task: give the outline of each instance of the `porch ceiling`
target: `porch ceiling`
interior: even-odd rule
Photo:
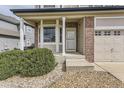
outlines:
[[[41,19],[46,20],[57,20],[55,19],[63,20],[61,18],[63,17],[42,17],[44,18],[40,17],[25,17],[27,18],[23,17],[24,19],[35,22],[40,22]],[[76,21],[83,18],[84,17],[66,17],[66,21]]]
[[[31,24],[40,23],[41,19],[43,19],[44,21],[48,20],[47,21],[59,19],[61,22],[62,20],[62,18],[61,17],[57,17],[53,18],[54,17],[50,17],[48,18],[24,18],[25,20]],[[80,20],[84,17],[74,17],[72,18],[66,18],[66,22],[79,22],[79,20]]]
[[[24,17],[25,20],[33,26],[35,27],[35,24],[38,23],[38,25],[41,21],[40,17],[39,19],[32,19],[34,18],[30,19],[25,19]],[[78,17],[80,18],[66,18],[66,22],[76,22],[77,23],[81,20],[82,20],[83,17]],[[56,21],[56,19],[59,19],[60,22],[62,22],[62,18],[49,18],[47,19],[42,19],[45,21],[49,21],[53,20]]]
[[[36,15],[38,16],[20,16],[23,18],[27,20],[38,21],[42,20],[40,19],[47,20],[52,20],[61,19],[63,16],[61,15],[53,15],[55,16],[49,15],[44,16],[40,15],[42,16]],[[65,15],[67,16],[64,15],[64,17],[67,17],[65,18],[71,20],[69,19],[74,20],[75,20],[83,18],[85,16],[79,15]]]

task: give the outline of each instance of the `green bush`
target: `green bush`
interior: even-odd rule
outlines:
[[[12,76],[17,74],[17,72],[16,65],[12,63],[14,62],[11,60],[9,60],[9,61],[4,58],[1,60],[0,59],[0,63],[1,63],[3,64],[0,64],[0,80],[6,79]],[[3,63],[3,62],[4,62],[5,63]],[[8,64],[8,62],[9,62],[9,63]]]
[[[16,58],[14,57],[18,58],[20,57],[25,53],[23,51],[19,50],[10,50],[12,51],[1,52],[0,55],[0,60],[4,58],[11,59]]]
[[[56,65],[54,56],[51,50],[44,48],[40,49],[42,48],[35,48],[37,49],[25,50],[27,51],[15,50],[9,51],[1,53],[0,54],[0,80],[6,79],[14,75],[16,75],[20,74],[22,76],[38,76],[43,75],[48,73],[55,68],[55,64]]]
[[[27,60],[26,58],[26,61],[21,62],[21,67],[22,67],[20,71],[20,74],[23,76],[37,76],[46,74],[52,70],[53,70],[56,64],[55,61],[52,51],[45,48],[41,49],[40,48],[38,49],[29,50],[25,51],[27,55],[26,56]]]
[[[6,79],[14,75],[17,75],[19,73],[18,68],[19,66],[18,59],[20,59],[23,54],[23,52],[19,50],[11,50],[13,51],[8,51],[0,53],[0,80]]]

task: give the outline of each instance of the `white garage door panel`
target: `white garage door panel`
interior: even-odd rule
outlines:
[[[104,53],[104,46],[103,48],[104,44],[104,43],[100,41],[104,41],[104,38],[102,36],[101,39],[98,35],[98,37],[95,37],[95,50],[94,48],[95,57],[94,55],[95,60],[100,61],[105,59],[104,56],[103,51]]]
[[[106,62],[111,61],[111,58],[112,56],[110,52],[106,52],[102,54],[104,54],[104,58],[103,61],[108,61]],[[101,59],[101,61],[102,61],[102,60]]]
[[[95,54],[95,58],[94,56],[95,60],[95,61],[99,61],[104,60],[104,55],[99,53]]]
[[[124,36],[123,35],[121,36],[116,36],[114,39],[114,43],[113,56],[113,61],[124,61]]]
[[[121,53],[122,54],[118,53],[113,53],[113,54],[112,58],[113,57],[112,61],[115,62],[117,62],[124,61],[124,55]]]
[[[94,55],[94,60],[97,62],[124,62],[124,31],[118,31],[120,32],[116,31],[107,31],[109,32],[103,31],[97,31],[95,32],[95,36],[94,40],[95,38],[94,49],[94,53],[95,57]]]
[[[111,41],[111,37],[110,39],[109,37],[107,43],[106,40],[105,36],[96,36],[95,39],[95,61],[111,61],[111,57],[110,48],[109,46],[112,45],[108,42]],[[108,46],[106,46],[104,45],[108,44]],[[105,51],[106,51],[106,52],[105,53]]]

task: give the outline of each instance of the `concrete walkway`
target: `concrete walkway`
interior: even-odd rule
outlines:
[[[124,62],[96,62],[95,64],[100,67],[106,71],[110,73],[124,83]]]

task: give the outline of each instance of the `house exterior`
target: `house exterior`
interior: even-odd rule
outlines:
[[[9,16],[2,14],[4,13],[0,12],[0,52],[8,50],[19,49],[20,47],[20,35],[19,31],[20,27],[20,21],[17,19],[13,17],[8,15]],[[24,34],[25,40],[23,41],[25,41],[24,45],[25,43],[24,47],[28,47],[32,45],[33,43],[34,45],[34,32],[32,27],[27,24],[26,23],[25,21],[25,30]]]
[[[124,6],[109,6],[99,7],[93,6],[95,7],[85,7],[65,8],[46,8],[26,9],[12,9],[13,13],[25,20],[31,24],[35,27],[35,47],[45,48],[49,48],[50,49],[55,53],[61,53],[64,55],[67,53],[73,53],[77,52],[85,56],[86,60],[89,62],[124,62]],[[23,50],[23,30],[20,31],[21,35],[22,45],[21,45]],[[22,19],[22,23],[23,25],[23,21]]]
[[[3,15],[1,13],[0,15],[0,52],[3,51],[5,51],[9,49],[19,48],[19,44],[18,46],[19,42],[19,34],[17,26],[17,20],[16,20],[12,18],[10,19],[13,19],[13,21],[11,20],[7,20],[10,18]]]

